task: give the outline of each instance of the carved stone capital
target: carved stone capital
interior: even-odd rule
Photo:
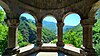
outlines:
[[[37,28],[42,28],[42,23],[38,23],[36,24]]]
[[[96,22],[98,20],[94,19],[83,19],[85,20],[81,20],[81,24],[83,27],[88,26],[93,26]]]
[[[64,24],[63,22],[59,22],[58,21],[57,26],[61,28],[62,26],[63,28]]]
[[[18,27],[18,26],[20,22],[20,20],[16,19],[7,19],[7,25],[10,27]]]

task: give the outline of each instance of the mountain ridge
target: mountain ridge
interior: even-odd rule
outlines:
[[[22,22],[19,24],[19,29],[18,27],[19,30],[22,34],[25,39],[25,41],[32,43],[35,43],[36,41],[37,36],[36,33],[37,33],[36,28],[36,23],[32,22],[34,21],[28,20],[24,17],[21,17],[20,21]],[[47,29],[43,27],[42,30],[42,38],[43,42],[48,43],[52,40],[56,38],[56,35],[52,33],[52,32]],[[46,35],[47,35],[47,36],[46,37]]]

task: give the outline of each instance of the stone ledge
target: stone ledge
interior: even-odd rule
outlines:
[[[75,54],[76,53],[76,55],[80,54],[80,48],[77,48],[72,46],[66,45],[64,46],[64,48],[61,48],[60,49],[58,47],[56,47],[56,44],[43,44],[41,48],[37,47],[34,46],[34,44],[30,44],[30,45],[20,48],[20,53],[19,53],[20,55],[28,55],[34,53],[34,52],[43,52],[43,50],[45,50],[45,52],[57,52],[57,51],[63,51],[64,53],[67,53],[67,52],[69,53],[72,52],[71,54],[74,53]],[[50,50],[50,48],[52,48],[51,51],[48,51],[48,50]],[[68,51],[66,52],[66,51]],[[47,50],[47,51],[46,51]]]

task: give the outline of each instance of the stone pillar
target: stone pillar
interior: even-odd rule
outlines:
[[[96,21],[97,20],[89,19],[84,19],[86,20],[81,20],[81,24],[83,28],[83,43],[82,52],[87,56],[95,56],[95,50],[93,49],[92,42],[92,27]]]
[[[58,39],[57,46],[59,47],[63,47],[64,46],[63,37],[63,29],[64,23],[60,22],[57,23],[58,30],[58,34],[57,37],[58,35]]]
[[[42,23],[38,22],[37,25],[37,35],[36,46],[37,46],[41,47],[42,45],[42,40],[41,42],[42,38]]]
[[[8,47],[3,54],[4,55],[11,55],[15,54],[19,52],[17,42],[17,36],[18,26],[20,21],[16,19],[8,19],[7,22],[8,28],[9,26],[8,33]]]

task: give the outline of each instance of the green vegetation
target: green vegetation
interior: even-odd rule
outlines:
[[[79,48],[80,46],[81,48],[82,42],[82,28],[80,24],[79,25],[74,27],[70,29],[66,32],[65,32],[63,36],[63,40],[65,44],[70,44],[74,45],[74,46]],[[92,33],[93,42],[93,46],[98,56],[100,55],[100,10],[99,8],[98,15],[96,15],[97,22],[95,23],[92,30],[93,34]],[[52,43],[56,43],[57,40],[56,39],[52,41]]]
[[[2,25],[4,24],[3,21],[5,15],[4,11],[0,10],[0,55],[7,46],[7,30],[8,32],[7,27],[6,25]]]
[[[28,45],[29,44],[31,43],[25,41],[25,40],[19,30],[17,34],[18,34],[18,43],[19,47],[23,47]]]
[[[35,43],[36,41],[37,36],[36,35],[37,32],[36,29],[37,31],[36,27],[35,22],[31,21],[33,20],[28,20],[24,17],[21,17],[20,20],[21,22],[19,26],[19,31],[21,31],[23,38],[24,36],[25,41],[31,43]],[[44,27],[42,29],[42,40],[44,43],[48,43],[55,39],[56,39],[56,34],[53,33],[48,29]]]
[[[5,14],[4,11],[0,10],[0,56],[5,49],[6,47],[7,49],[7,43],[8,39],[7,41],[8,35],[8,28],[4,21]],[[26,44],[30,44],[26,42],[25,41],[22,36],[20,32],[18,32],[18,43],[19,47],[22,47],[28,45]]]
[[[19,26],[18,37],[18,43],[19,47],[23,47],[29,44],[30,43],[35,43],[37,35],[36,37],[36,27],[35,23],[30,20],[26,20],[25,16],[24,18],[23,16],[21,19],[21,22]],[[82,28],[80,24],[79,25],[68,30],[63,35],[63,40],[65,44],[70,44],[74,45],[74,46],[79,48],[80,46],[81,48],[82,42]],[[0,10],[0,54],[2,54],[2,52],[3,52],[6,47],[7,49],[7,44],[8,32],[8,28],[4,21],[5,14],[4,11]],[[98,55],[100,55],[100,46],[99,48],[100,44],[100,27],[99,29],[100,25],[100,17],[99,19],[98,17],[97,22],[93,27],[93,36],[92,34],[93,40],[93,45]],[[46,28],[43,28],[42,31],[42,39],[44,43],[50,43],[48,42],[56,43],[57,39],[56,38],[56,34],[52,33],[51,31]]]
[[[64,34],[63,40],[65,44],[72,44],[76,47],[81,47],[82,43],[82,37],[79,35],[83,34],[80,32],[80,33],[70,30]]]
[[[93,44],[96,51],[99,56],[100,54],[100,17],[98,20],[97,18],[97,22],[93,27]]]
[[[82,42],[82,28],[80,24],[79,25],[72,28],[66,31],[63,35],[63,42],[66,44],[70,44],[74,45],[74,46],[79,48],[80,46],[81,48]],[[52,43],[56,43],[57,40],[56,39],[52,41]],[[76,31],[76,29],[77,29],[77,30]]]
[[[25,16],[24,18],[23,16],[21,19],[21,22],[18,28],[19,28],[19,30],[17,34],[18,36],[18,43],[19,47],[23,47],[26,46],[31,43],[35,43],[36,41],[36,36],[37,38],[36,33],[36,26],[34,22],[30,20],[26,20]],[[5,14],[4,11],[0,10],[0,54],[2,54],[2,53],[5,49],[6,47],[7,49],[7,43],[8,39],[7,41],[8,35],[8,28],[5,22],[4,21]],[[43,38],[42,36],[42,38],[43,42],[48,43],[52,41],[52,40],[56,38],[55,34],[54,34],[49,30],[45,28],[43,28],[42,33]]]
[[[48,43],[55,39],[56,39],[56,35],[49,30],[45,28],[43,28],[42,31],[42,39],[44,43]]]
[[[7,28],[8,29],[6,25],[4,27],[0,22],[0,55],[2,53],[7,46],[7,30],[8,32]]]

